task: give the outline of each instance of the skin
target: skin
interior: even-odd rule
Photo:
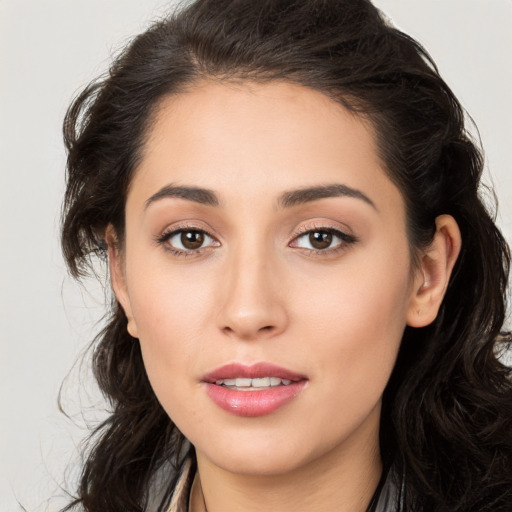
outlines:
[[[130,187],[126,205],[126,236],[121,247],[111,227],[107,230],[113,287],[128,319],[128,332],[139,339],[148,376],[156,394],[167,413],[196,448],[200,482],[209,512],[264,510],[364,511],[381,475],[378,433],[382,394],[392,370],[405,326],[422,327],[435,318],[461,244],[456,222],[449,216],[439,216],[433,244],[419,255],[420,264],[413,267],[407,234],[404,201],[377,155],[372,127],[320,93],[291,83],[232,84],[202,82],[188,92],[163,100],[148,134],[142,160]],[[235,416],[219,408],[205,393],[202,376],[231,361],[249,364],[268,361],[307,376],[307,386],[291,402],[269,415],[250,418]],[[284,208],[278,206],[278,199],[285,191],[339,183],[368,197],[328,197]],[[220,204],[213,206],[182,198],[154,196],[168,185],[207,188],[215,193]],[[162,235],[183,227],[208,233],[200,250],[187,250],[178,235],[163,241]],[[334,235],[327,249],[314,249],[307,231],[321,231],[331,227],[352,237],[350,242]],[[172,244],[187,254],[171,253]],[[203,499],[195,495],[193,509]]]

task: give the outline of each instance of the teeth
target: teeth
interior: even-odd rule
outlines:
[[[216,380],[216,385],[223,385],[227,387],[246,388],[263,388],[274,387],[282,385],[289,385],[292,381],[287,379],[283,379],[275,377],[265,377],[261,378],[253,378],[255,379],[247,378],[223,379]]]
[[[258,378],[252,379],[252,387],[268,387],[272,384],[270,384],[270,378],[268,377],[264,377],[266,378]]]

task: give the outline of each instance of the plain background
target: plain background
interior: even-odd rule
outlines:
[[[20,511],[19,500],[28,511],[58,510],[66,501],[50,497],[65,495],[59,488],[67,468],[67,477],[72,486],[77,470],[76,448],[86,430],[75,425],[94,420],[96,395],[85,366],[76,366],[67,380],[63,399],[72,419],[66,419],[57,409],[59,387],[80,354],[97,332],[105,297],[100,287],[89,283],[87,290],[79,287],[68,278],[60,253],[58,238],[59,212],[64,186],[64,155],[61,133],[62,118],[71,99],[82,86],[107,69],[113,54],[152,20],[162,15],[170,3],[159,0],[0,0],[0,416],[0,512]],[[486,162],[500,201],[499,222],[509,242],[512,238],[512,175],[510,171],[512,134],[512,0],[380,0],[375,3],[386,12],[398,26],[424,44],[438,64],[441,73],[477,123],[486,153]]]

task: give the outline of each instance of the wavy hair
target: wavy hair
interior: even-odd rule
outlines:
[[[418,511],[483,512],[509,512],[512,508],[512,395],[511,370],[501,362],[498,353],[511,345],[511,334],[501,332],[505,320],[510,251],[484,201],[485,190],[480,184],[484,158],[466,129],[467,117],[426,51],[411,38],[390,25],[383,15],[368,0],[198,0],[182,7],[134,39],[116,59],[107,75],[87,87],[72,103],[65,118],[64,131],[67,154],[67,183],[62,220],[62,248],[70,273],[77,278],[89,274],[93,257],[105,255],[104,229],[112,223],[122,244],[124,229],[124,206],[128,188],[137,167],[154,112],[162,98],[183,92],[200,80],[257,81],[286,80],[321,92],[373,123],[380,155],[390,179],[399,187],[406,201],[410,247],[426,247],[432,239],[438,214],[451,214],[456,220],[462,233],[463,246],[436,321],[424,328],[406,328],[396,364],[384,395],[380,437],[383,462],[396,474],[405,476],[405,509]],[[151,484],[161,465],[174,464],[176,476],[186,455],[193,457],[193,451],[159,404],[146,376],[138,342],[127,334],[125,314],[113,298],[105,329],[96,337],[92,365],[100,387],[111,406],[111,414],[94,432],[76,498],[65,510],[80,506],[86,512],[120,512],[144,510]],[[177,476],[167,481],[167,495],[172,494]]]

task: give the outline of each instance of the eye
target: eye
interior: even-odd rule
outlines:
[[[209,247],[219,246],[220,243],[203,230],[190,228],[179,228],[163,234],[158,241],[165,245],[166,249],[177,254],[196,252]]]
[[[354,237],[334,228],[318,228],[316,229],[309,230],[296,237],[290,246],[306,249],[317,252],[330,252],[331,250],[335,251],[341,249],[345,246],[353,243],[357,240]]]

